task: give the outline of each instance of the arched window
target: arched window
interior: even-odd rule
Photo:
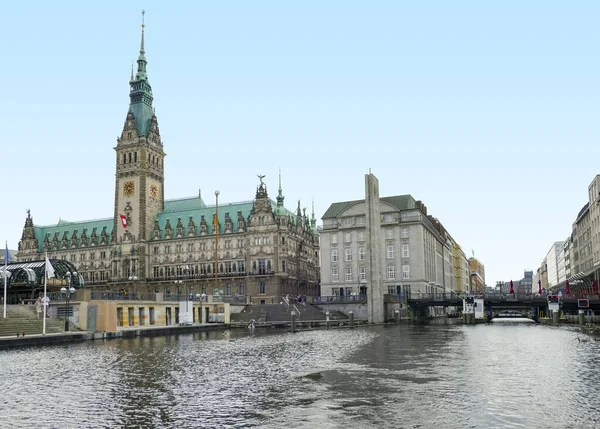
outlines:
[[[127,154],[123,153],[123,164],[126,164],[126,158],[127,160],[126,156],[126,155]]]
[[[137,152],[134,152],[134,162],[138,163],[137,162],[137,154],[138,156]]]
[[[128,159],[129,163],[132,163],[132,153],[129,153],[128,155]]]

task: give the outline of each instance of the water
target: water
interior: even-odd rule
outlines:
[[[540,427],[583,428],[600,427],[600,414],[595,410],[600,392],[599,343],[573,330],[552,328],[510,321],[489,325],[440,327],[394,326],[295,333],[264,331],[234,331],[78,344],[52,347],[38,347],[0,352],[0,427],[21,428],[165,427],[364,428],[532,428]],[[591,340],[579,344],[577,336]]]

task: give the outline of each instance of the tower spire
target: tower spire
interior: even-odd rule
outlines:
[[[283,207],[284,202],[284,198],[282,190],[281,179],[281,169],[279,169],[279,184],[278,195],[276,199],[277,201],[277,206],[279,207]]]
[[[313,196],[312,203],[312,212],[310,221],[311,229],[313,232],[313,234],[316,230],[316,223],[317,221],[315,216],[314,205],[314,198]]]
[[[152,106],[153,99],[152,90],[148,80],[147,71],[147,61],[145,55],[145,11],[142,11],[141,38],[140,50],[137,62],[137,72],[130,82],[130,106],[129,110],[135,118],[139,136],[146,136],[154,113]]]
[[[145,54],[144,45],[144,30],[145,24],[144,20],[145,10],[142,10],[142,22],[141,26],[142,28],[141,41],[140,52],[140,56]]]

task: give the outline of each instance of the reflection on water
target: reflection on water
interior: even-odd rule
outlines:
[[[23,349],[0,352],[0,386],[1,392],[0,425],[10,421],[10,427],[226,427],[307,428],[418,427],[471,428],[593,427],[600,424],[595,408],[600,389],[598,362],[600,342],[578,343],[578,332],[506,320],[489,325],[440,327],[391,326],[350,330],[310,331],[293,334],[269,331],[230,331]]]

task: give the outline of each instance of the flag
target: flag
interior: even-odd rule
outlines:
[[[127,226],[127,217],[128,216],[120,214],[122,215],[118,215],[121,217],[120,218],[123,228],[126,228]]]
[[[55,277],[55,273],[54,269],[51,264],[49,260],[47,255],[46,254],[45,265],[45,270],[47,278]]]

